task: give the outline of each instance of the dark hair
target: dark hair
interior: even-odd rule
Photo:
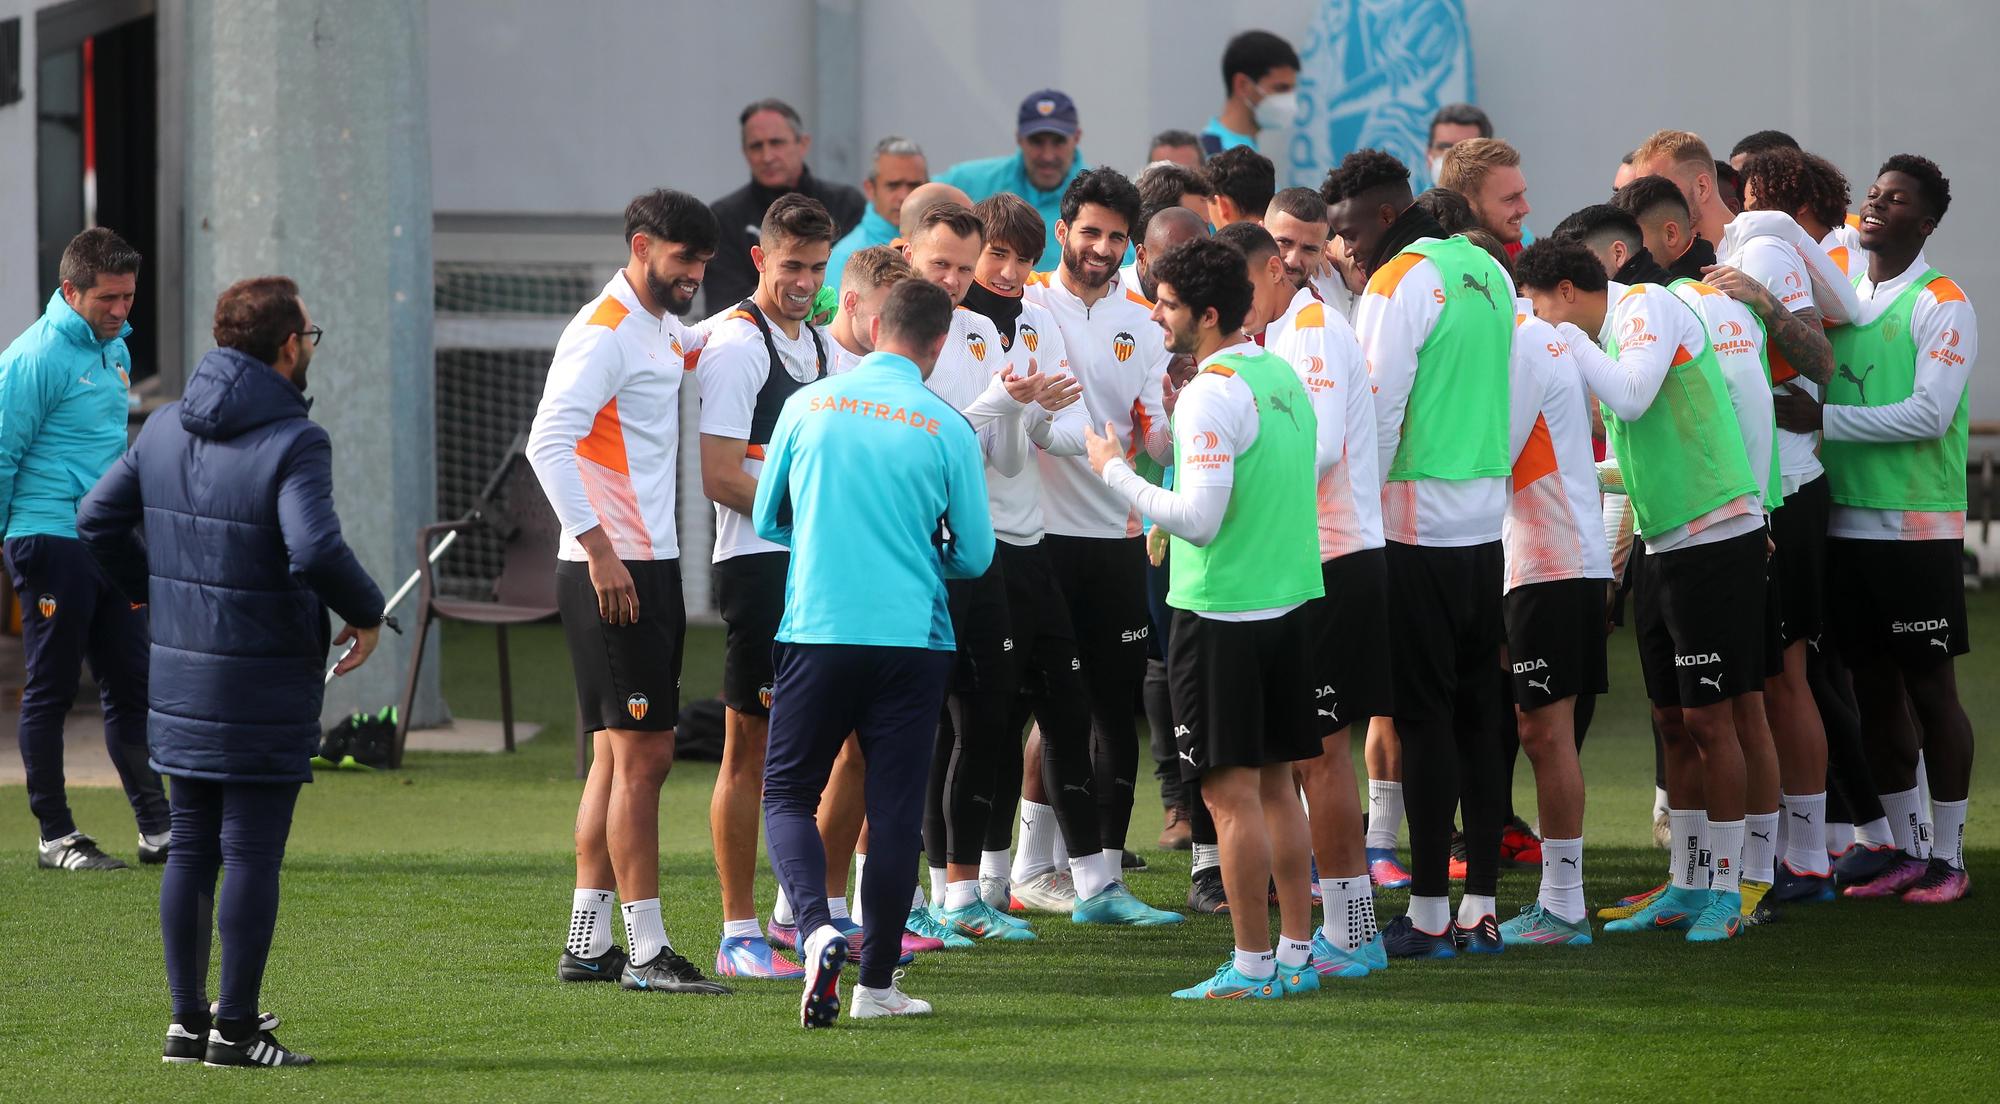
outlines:
[[[1713,163],[1715,175],[1719,184],[1725,184],[1736,190],[1740,199],[1741,193],[1741,175],[1735,167],[1725,160],[1715,160]]]
[[[1414,204],[1432,216],[1448,234],[1454,234],[1480,225],[1478,218],[1467,199],[1461,194],[1450,189],[1434,187],[1415,197]]]
[[[1830,227],[1843,224],[1850,196],[1849,187],[1844,174],[1826,160],[1791,147],[1775,147],[1747,156],[1741,170],[1746,193],[1754,183],[1759,209],[1780,211],[1790,215],[1804,209]]]
[[[676,243],[703,253],[714,253],[719,241],[719,223],[709,206],[688,193],[667,189],[658,189],[633,198],[625,210],[625,240],[628,245],[636,234],[643,233],[656,240]]]
[[[77,291],[86,291],[94,287],[100,275],[131,275],[139,272],[143,259],[140,253],[109,228],[99,226],[87,229],[73,237],[63,251],[59,264],[59,278]]]
[[[1522,250],[1514,259],[1513,277],[1517,287],[1551,291],[1566,279],[1582,292],[1600,292],[1607,288],[1608,278],[1601,261],[1575,238],[1550,237],[1536,241]]]
[[[972,237],[984,243],[984,225],[980,217],[969,208],[955,201],[946,200],[932,205],[926,210],[909,237],[912,241],[938,226],[943,226],[959,237]]]
[[[1896,154],[1887,159],[1878,171],[1877,177],[1892,171],[1909,175],[1918,181],[1919,189],[1933,221],[1940,221],[1948,208],[1951,199],[1949,182],[1937,164],[1929,159],[1916,154]]]
[[[1197,135],[1189,131],[1180,129],[1166,129],[1154,135],[1148,146],[1148,151],[1162,146],[1200,149],[1200,141]]]
[[[1222,55],[1221,67],[1225,93],[1233,91],[1233,75],[1246,75],[1255,83],[1274,69],[1287,67],[1297,70],[1301,64],[1298,54],[1285,39],[1266,31],[1253,30],[1240,33],[1229,41]]]
[[[1238,146],[1223,151],[1208,159],[1203,168],[1217,194],[1231,200],[1239,211],[1254,217],[1259,216],[1267,209],[1276,189],[1275,164],[1269,159],[1249,146]]]
[[[1685,228],[1689,226],[1692,212],[1679,185],[1669,178],[1657,174],[1633,179],[1614,193],[1610,203],[1641,221],[1657,218],[1677,219]]]
[[[762,112],[773,112],[778,114],[788,122],[795,136],[803,134],[804,128],[802,118],[796,109],[784,101],[776,98],[765,98],[753,102],[745,107],[739,115],[739,129],[747,125],[750,118]]]
[[[1263,226],[1249,222],[1238,222],[1217,230],[1214,235],[1214,240],[1220,241],[1236,249],[1245,256],[1247,262],[1253,263],[1261,258],[1278,255],[1278,247],[1274,238]]]
[[[1062,196],[1059,210],[1062,221],[1073,224],[1085,204],[1102,206],[1124,217],[1130,234],[1139,222],[1142,204],[1138,189],[1124,175],[1107,166],[1083,170],[1071,182]]]
[[[943,337],[950,329],[954,307],[950,294],[943,287],[921,279],[903,279],[892,286],[880,312],[878,346],[895,336],[921,349]]]
[[[217,299],[212,330],[216,346],[242,352],[268,364],[274,364],[285,341],[305,329],[305,319],[297,285],[290,277],[264,276],[240,281],[226,288]]]
[[[1441,124],[1477,126],[1480,137],[1489,138],[1494,136],[1495,130],[1489,116],[1481,108],[1469,103],[1455,103],[1442,106],[1433,116],[1427,131],[1427,145],[1434,136],[1436,127]]]
[[[1171,162],[1151,164],[1138,176],[1136,184],[1141,200],[1140,216],[1130,229],[1132,238],[1142,240],[1152,217],[1162,210],[1179,205],[1183,195],[1194,194],[1206,197],[1213,195],[1213,188],[1203,171]]]
[[[1625,166],[1629,166],[1633,164],[1635,159],[1636,150],[1629,150],[1621,157],[1620,164]]]
[[[1214,308],[1217,312],[1219,328],[1225,335],[1240,329],[1253,300],[1253,290],[1249,281],[1247,260],[1240,250],[1214,238],[1197,238],[1179,244],[1149,262],[1149,274],[1156,285],[1171,285],[1177,297],[1197,318],[1205,309]]]
[[[1512,264],[1507,254],[1505,246],[1499,239],[1490,232],[1480,227],[1474,227],[1464,231],[1460,234],[1469,242],[1485,250],[1503,270],[1511,274]]]
[[[1038,210],[1011,192],[998,192],[975,205],[971,211],[981,219],[985,242],[998,242],[1027,259],[1031,265],[1038,262],[1046,244],[1046,225]]]
[[[1787,133],[1772,128],[1754,132],[1739,140],[1730,151],[1730,158],[1745,154],[1756,154],[1775,149],[1801,149],[1800,143]]]
[[[761,223],[760,240],[765,250],[819,242],[831,245],[835,238],[835,227],[831,215],[819,200],[797,193],[789,193],[778,198],[766,211]]]
[[[1557,224],[1551,233],[1551,237],[1571,239],[1595,247],[1610,241],[1622,241],[1635,251],[1643,246],[1643,234],[1635,215],[1612,204],[1594,204],[1576,211]]]
[[[1313,223],[1328,223],[1330,219],[1327,204],[1316,190],[1303,187],[1292,187],[1276,192],[1266,211],[1278,211],[1302,222]]]
[[[1361,149],[1348,154],[1337,167],[1330,171],[1320,188],[1320,194],[1329,206],[1381,189],[1393,189],[1404,195],[1409,194],[1409,170],[1402,162],[1386,152],[1375,149]]]

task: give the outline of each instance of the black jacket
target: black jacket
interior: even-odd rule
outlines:
[[[1702,238],[1696,237],[1682,256],[1664,268],[1673,281],[1682,278],[1702,280],[1702,268],[1717,264],[1717,256],[1713,245]]]
[[[704,280],[707,313],[713,313],[751,297],[757,286],[757,273],[749,254],[750,247],[758,242],[761,222],[770,205],[782,196],[795,191],[820,201],[828,210],[835,223],[835,242],[860,223],[868,205],[863,193],[852,187],[820,180],[804,168],[797,187],[789,189],[770,189],[753,182],[709,204],[721,227],[716,255],[707,267]]]

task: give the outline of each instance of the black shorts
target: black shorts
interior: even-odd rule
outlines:
[[[1661,553],[1648,549],[1642,564],[1635,563],[1635,621],[1643,676],[1650,701],[1663,708],[1708,706],[1763,687],[1768,657],[1766,619],[1767,530],[1761,528],[1718,542]]]
[[[1147,560],[1144,537],[1095,538],[1048,535],[1042,543],[1068,606],[1084,676],[1093,686],[1127,683],[1133,688],[1136,710],[1137,688],[1143,681],[1151,628],[1147,597]]]
[[[996,555],[988,570],[978,578],[947,580],[948,605],[956,646],[956,656],[950,689],[953,693],[972,692],[1002,693],[1011,697],[1016,684],[1009,614],[1009,592],[1003,565]]]
[[[1437,547],[1410,545],[1392,541],[1385,547],[1388,584],[1388,634],[1394,690],[1393,715],[1396,719],[1452,720],[1460,692],[1470,679],[1492,679],[1505,634],[1502,606],[1504,556],[1500,541],[1465,547]]]
[[[1513,699],[1523,711],[1531,711],[1576,695],[1608,692],[1605,625],[1610,579],[1566,579],[1519,585],[1504,596],[1504,613],[1512,675]]]
[[[1314,643],[1313,616],[1303,605],[1279,617],[1257,621],[1218,621],[1181,609],[1174,610],[1168,668],[1177,753],[1183,778],[1197,778],[1211,770],[1226,767],[1257,767],[1312,758],[1322,753],[1323,728],[1315,714],[1312,649]]]
[[[1970,651],[1963,577],[1963,540],[1896,541],[1833,538],[1829,542],[1828,566],[1831,577],[1839,581],[1841,600],[1831,604],[1831,620],[1841,654],[1854,658],[1888,653],[1905,671],[1918,672]]]
[[[1780,591],[1778,556],[1774,553],[1766,559],[1765,613],[1763,620],[1763,653],[1764,673],[1767,680],[1783,676],[1785,661],[1785,650],[1792,641],[1785,638],[1784,598]],[[1816,630],[1801,640],[1815,638],[1821,634]]]
[[[1387,641],[1388,610],[1386,554],[1382,548],[1368,548],[1322,562],[1324,597],[1307,602],[1314,626],[1315,715],[1320,729],[1328,733],[1353,724],[1365,724],[1370,716],[1389,716],[1394,698]]]
[[[775,636],[783,617],[789,558],[789,552],[764,552],[734,557],[714,563],[711,569],[718,601],[718,610],[726,625],[722,696],[725,706],[741,714],[768,718],[774,677],[773,663]]]
[[[579,707],[585,730],[672,731],[678,714],[686,621],[678,560],[623,561],[633,580],[639,604],[639,620],[629,625],[612,625],[603,620],[586,562],[559,560],[556,572],[558,609],[573,667]]]
[[[1779,620],[1778,637],[1784,646],[1819,635],[1825,627],[1826,544],[1831,505],[1828,479],[1823,475],[1800,487],[1771,515],[1771,534],[1774,545],[1772,578]]]
[[[1084,693],[1076,640],[1069,609],[1043,545],[1019,546],[997,540],[994,567],[1004,573],[1008,604],[1008,635],[1005,646],[1015,665],[1014,684],[1020,694],[1031,696],[1078,695]]]

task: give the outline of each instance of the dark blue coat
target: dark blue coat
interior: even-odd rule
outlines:
[[[132,448],[108,472],[79,506],[78,535],[129,597],[150,602],[151,656],[149,747],[154,767],[164,774],[217,781],[308,781],[318,740],[324,669],[332,637],[327,608],[358,628],[381,623],[385,599],[343,540],[332,497],[330,439],[308,416],[308,403],[300,390],[265,363],[233,349],[206,353],[187,384],[183,398],[150,416]]]

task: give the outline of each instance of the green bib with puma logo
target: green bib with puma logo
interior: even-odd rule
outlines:
[[[1969,386],[1961,395],[1952,422],[1943,437],[1916,441],[1874,442],[1823,440],[1821,452],[1833,502],[1848,506],[1883,510],[1958,511],[1966,510]],[[1827,406],[1885,406],[1904,401],[1914,394],[1919,352],[1910,328],[1915,305],[1921,292],[1942,274],[1931,268],[1910,285],[1872,323],[1840,326],[1828,330],[1836,368],[1823,393]],[[1931,355],[1958,355],[1947,346]]]
[[[1420,254],[1437,268],[1442,283],[1443,309],[1425,342],[1417,351],[1418,368],[1404,413],[1402,433],[1386,479],[1393,482],[1426,479],[1463,480],[1511,475],[1509,437],[1510,361],[1515,328],[1513,298],[1505,276],[1486,251],[1460,236],[1414,243],[1403,252]]]

